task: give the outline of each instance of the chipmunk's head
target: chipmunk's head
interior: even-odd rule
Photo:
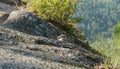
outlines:
[[[57,39],[59,41],[65,41],[66,40],[66,36],[62,34],[63,35],[58,36]]]

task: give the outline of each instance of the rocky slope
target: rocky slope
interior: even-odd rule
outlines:
[[[83,48],[82,43],[80,44],[82,45],[78,45],[74,43],[74,39],[73,39],[70,37],[64,32],[50,23],[47,22],[39,18],[38,18],[31,13],[27,11],[16,8],[15,10],[10,11],[0,10],[0,12],[4,12],[4,14],[2,13],[0,13],[1,14],[0,19],[0,69],[93,69],[94,64],[98,64],[102,61],[100,57],[97,53],[92,52],[88,49]],[[65,35],[65,41],[60,41],[56,38],[61,35]],[[0,3],[0,5],[2,4],[4,3]],[[4,6],[0,6],[1,8]],[[10,5],[5,5],[8,6]],[[14,7],[9,7],[12,8]]]

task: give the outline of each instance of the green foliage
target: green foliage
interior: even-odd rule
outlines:
[[[22,2],[27,2],[27,0],[22,0]]]
[[[74,13],[74,17],[78,18],[82,18],[80,17],[84,18],[84,21],[79,23],[77,26],[78,28],[82,29],[89,40],[93,40],[92,39],[94,40],[94,35],[98,35],[100,31],[101,32],[102,30],[103,35],[106,37],[110,37],[113,31],[113,27],[115,26],[117,22],[120,18],[120,8],[119,10],[120,4],[120,0],[78,0],[81,2],[78,2],[76,11]]]
[[[34,12],[35,12],[41,17],[44,19],[49,20],[54,20],[60,23],[64,22],[65,23],[71,20],[71,17],[74,11],[74,8],[76,4],[77,0],[34,0],[30,1],[30,3],[28,7],[28,8]]]
[[[107,66],[111,65],[112,63],[112,66],[116,68],[116,67],[119,68],[120,68],[120,62],[119,64],[120,60],[120,55],[119,57],[120,53],[120,46],[118,46],[120,42],[120,40],[118,43],[118,41],[115,37],[114,35],[112,38],[106,39],[102,36],[99,35],[98,37],[97,35],[98,39],[96,41],[90,44],[92,48],[96,49],[98,51],[107,57],[105,57],[104,65]]]
[[[27,0],[28,4],[27,7],[27,8],[36,14],[41,18],[43,18],[43,19],[48,21],[55,25],[64,31],[73,36],[77,37],[77,39],[79,39],[83,38],[80,31],[77,31],[74,27],[75,23],[77,23],[78,19],[72,17],[73,15],[74,10],[78,1],[79,0]],[[22,0],[25,1],[26,1],[26,0]]]
[[[120,34],[120,22],[118,22],[114,32],[116,34]]]

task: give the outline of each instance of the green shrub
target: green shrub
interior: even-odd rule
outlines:
[[[62,22],[66,22],[70,21],[72,15],[74,11],[75,6],[77,2],[77,0],[31,0],[28,6],[28,8],[34,12],[35,12],[41,17],[44,19],[49,20],[53,20],[57,21],[61,23]],[[27,0],[22,0],[25,1]]]
[[[22,0],[22,2],[27,2],[27,0]]]
[[[64,31],[73,36],[77,37],[77,40],[79,37],[79,39],[83,38],[80,31],[78,31],[74,28],[75,22],[76,24],[78,20],[72,17],[75,7],[78,1],[79,0],[27,0],[27,2],[28,2],[27,9],[31,10],[32,12],[38,15],[38,17],[43,18],[43,19],[48,21],[50,22]],[[25,2],[26,0],[22,0]]]
[[[117,27],[116,25],[114,33],[116,34],[120,34],[120,20],[117,24]]]

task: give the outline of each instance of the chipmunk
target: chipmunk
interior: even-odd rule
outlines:
[[[58,36],[57,39],[59,41],[66,41],[67,38],[66,37],[63,33],[62,35]]]

